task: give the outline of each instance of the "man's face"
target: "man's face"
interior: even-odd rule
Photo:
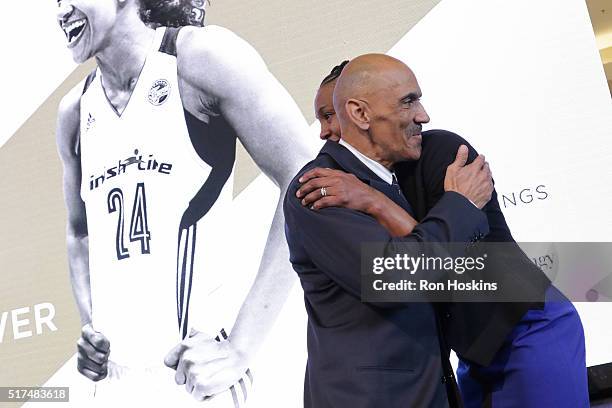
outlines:
[[[333,92],[336,81],[322,85],[317,92],[314,105],[316,117],[320,124],[321,129],[320,138],[323,140],[329,140],[337,143],[341,137],[340,128],[334,108],[333,103]]]
[[[372,94],[368,102],[371,110],[370,127],[369,131],[373,141],[380,155],[392,163],[396,163],[401,161],[418,160],[421,154],[421,139],[422,124],[429,123],[429,117],[419,100],[422,94],[414,74],[406,66],[406,69],[396,69],[389,73],[389,81],[385,81],[384,85]]]
[[[58,0],[58,4],[57,19],[66,37],[67,46],[71,51],[75,62],[81,63],[93,56],[103,45],[108,33],[115,23],[117,12],[117,7],[116,0]]]

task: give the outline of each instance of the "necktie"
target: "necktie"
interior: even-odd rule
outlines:
[[[403,200],[407,201],[407,200],[404,195],[399,184],[396,176],[394,172],[392,175],[392,184],[396,190],[398,194]]]
[[[413,211],[408,201],[405,197],[402,192],[395,174],[393,174],[392,184],[390,185],[384,182],[377,183],[379,182],[374,183],[373,187],[377,188],[380,191],[386,191],[389,198],[393,200],[397,204],[410,214],[413,215]]]

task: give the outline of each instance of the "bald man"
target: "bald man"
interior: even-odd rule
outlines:
[[[342,136],[341,143],[327,142],[316,158],[304,167],[292,181],[284,201],[287,238],[290,250],[290,259],[303,287],[308,318],[308,355],[304,393],[304,408],[348,407],[355,408],[444,407],[448,405],[444,384],[434,310],[429,303],[367,303],[361,301],[361,243],[366,242],[386,242],[387,256],[393,256],[394,244],[431,241],[464,242],[477,240],[488,232],[487,219],[481,209],[490,199],[493,188],[490,171],[481,156],[467,166],[467,148],[461,148],[454,163],[449,166],[444,183],[446,193],[409,235],[394,237],[375,218],[350,208],[332,207],[321,209],[304,205],[299,192],[301,176],[315,167],[339,169],[356,176],[409,213],[413,211],[394,181],[393,166],[398,162],[416,160],[420,157],[421,127],[430,120],[419,101],[421,91],[412,70],[398,60],[382,55],[372,54],[356,58],[347,65],[334,90],[334,101]]]

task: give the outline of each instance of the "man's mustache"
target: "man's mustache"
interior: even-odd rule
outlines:
[[[420,125],[415,125],[410,127],[410,132],[408,133],[412,136],[417,135],[422,133],[422,125],[418,124]]]

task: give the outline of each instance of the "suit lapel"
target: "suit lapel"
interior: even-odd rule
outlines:
[[[335,162],[337,162],[342,169],[353,174],[365,183],[370,184],[370,180],[379,180],[383,182],[378,176],[357,158],[350,151],[340,144],[335,142],[327,141],[319,153],[330,155]]]

